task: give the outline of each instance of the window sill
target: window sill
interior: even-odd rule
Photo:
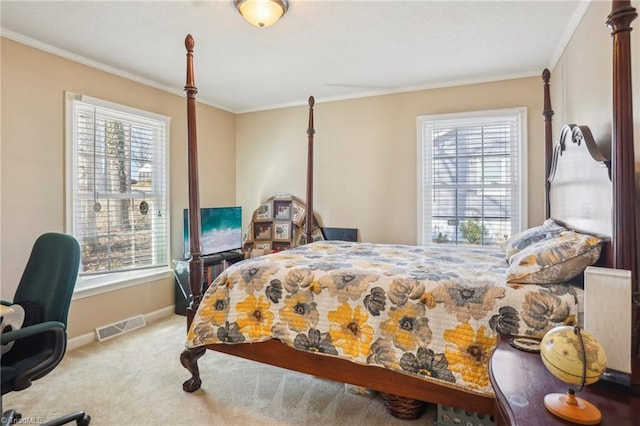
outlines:
[[[134,271],[122,274],[107,274],[98,276],[84,277],[79,277],[76,286],[73,296],[73,300],[89,297],[129,287],[140,285],[170,277],[172,273],[172,269],[168,268],[161,268],[152,270]]]

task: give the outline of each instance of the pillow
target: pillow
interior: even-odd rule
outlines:
[[[600,256],[602,240],[596,237],[571,231],[565,231],[553,237],[542,240],[530,245],[516,254],[511,259],[511,263],[507,270],[507,283],[525,283],[550,284],[567,282],[584,271],[586,267],[595,264]]]
[[[501,246],[502,249],[505,253],[506,258],[509,263],[511,260],[512,256],[534,243],[546,239],[553,237],[568,229],[558,224],[553,218],[548,219],[540,226],[533,227],[516,234],[508,238]]]

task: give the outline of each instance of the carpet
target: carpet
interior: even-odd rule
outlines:
[[[180,364],[179,355],[184,346],[186,322],[184,317],[173,315],[136,330],[103,342],[96,342],[68,352],[58,368],[23,391],[3,395],[3,409],[13,408],[22,413],[27,423],[34,424],[77,410],[85,410],[91,417],[93,426],[133,425],[389,425],[433,424],[435,412],[432,405],[419,420],[398,420],[388,413],[380,396],[359,395],[347,391],[344,384],[261,364],[224,354],[209,351],[199,361],[202,383],[202,388],[192,394],[182,391],[182,383],[191,376]]]

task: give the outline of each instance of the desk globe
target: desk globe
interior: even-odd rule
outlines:
[[[585,384],[591,384],[599,380],[606,368],[606,356],[602,345],[589,333],[572,326],[560,326],[554,328],[546,333],[541,342],[540,353],[544,365],[554,376],[563,381],[572,385],[580,385],[579,389],[569,388],[567,394],[553,393],[546,395],[544,400],[545,406],[548,410],[559,417],[576,423],[591,425],[601,423],[601,414],[597,407],[585,400],[575,396],[575,392],[582,390]]]

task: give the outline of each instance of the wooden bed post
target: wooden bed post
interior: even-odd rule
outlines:
[[[185,46],[187,50],[187,70],[185,91],[187,99],[188,150],[189,218],[190,253],[189,266],[189,278],[190,288],[193,299],[187,309],[187,324],[190,325],[201,298],[203,279],[203,263],[201,257],[201,227],[198,174],[197,140],[196,117],[196,98],[197,90],[194,80],[193,55],[194,38],[189,34],[185,40]]]
[[[309,110],[309,116],[307,133],[308,137],[307,175],[306,202],[306,210],[307,208],[305,227],[305,243],[309,243],[312,242],[313,225],[313,158],[313,146],[315,130],[314,127],[314,113],[313,109],[315,101],[313,96],[310,96],[308,100]]]
[[[184,41],[187,52],[187,70],[185,91],[187,99],[188,174],[189,188],[189,230],[190,240],[189,281],[192,300],[186,310],[187,322],[187,329],[191,325],[202,296],[203,272],[203,263],[201,257],[201,226],[198,175],[197,140],[196,121],[196,102],[195,97],[197,90],[194,81],[193,55],[194,43],[193,37],[189,33]],[[183,391],[192,392],[200,388],[201,382],[197,361],[207,350],[203,347],[192,349],[185,349],[180,356],[181,363],[193,376],[183,383]]]
[[[551,107],[550,94],[550,71],[545,68],[542,73],[542,77],[544,84],[544,98],[543,113],[545,128],[545,177],[546,193],[545,214],[545,218],[550,218],[550,201],[549,197],[550,187],[550,181],[549,181],[551,166],[553,148],[552,119],[554,113]]]
[[[637,256],[636,206],[634,158],[633,117],[631,53],[630,41],[631,23],[637,16],[636,9],[630,5],[630,0],[612,0],[612,12],[608,17],[606,24],[611,28],[613,41],[613,107],[611,148],[612,152],[612,176],[614,204],[613,215],[613,262],[616,269],[630,270],[634,294],[639,291]],[[640,315],[632,323],[632,346],[635,356],[639,354]]]

